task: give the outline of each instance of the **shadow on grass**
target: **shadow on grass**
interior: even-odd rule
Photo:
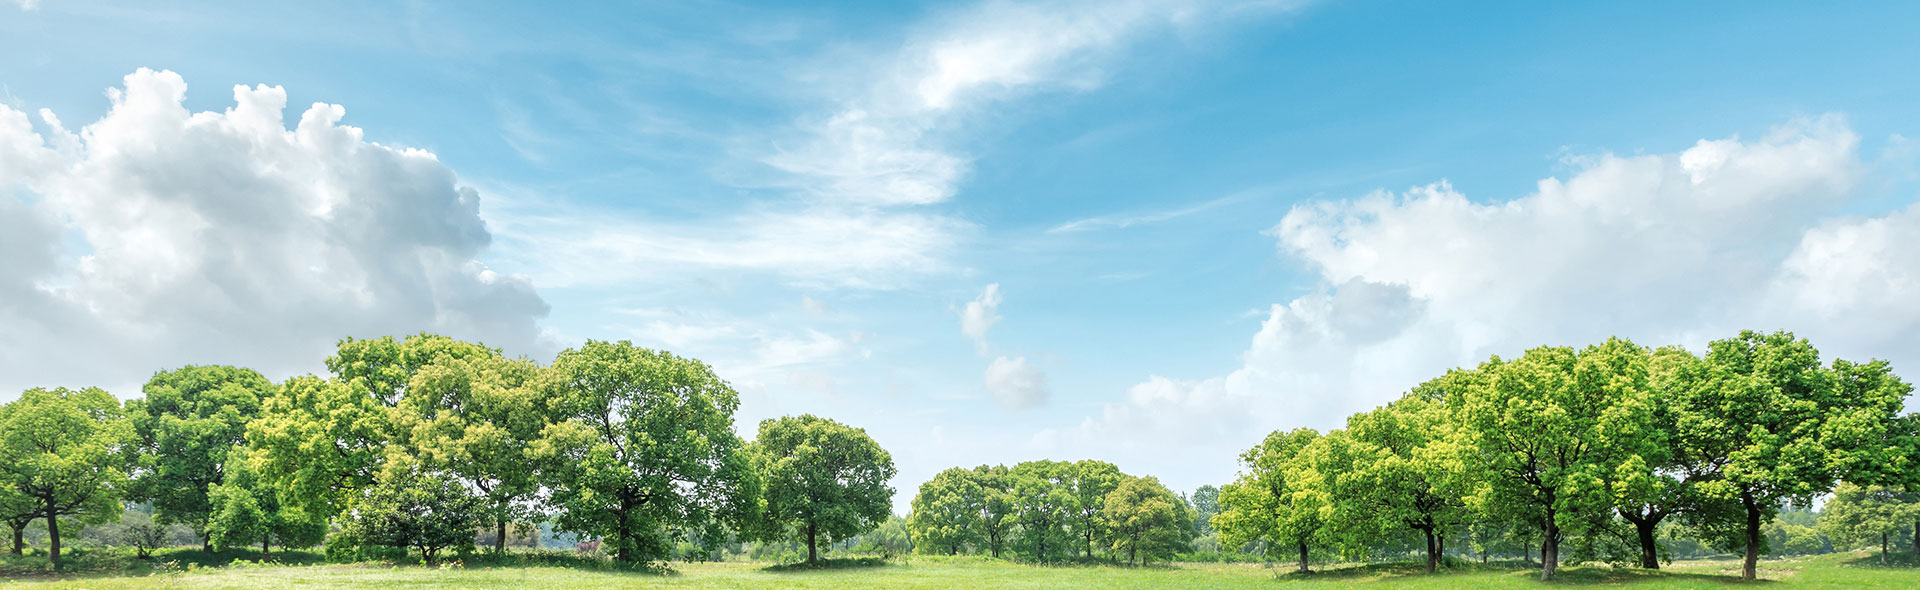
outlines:
[[[793,573],[832,570],[865,569],[886,567],[896,565],[885,558],[877,557],[862,557],[858,558],[824,559],[812,563],[804,562],[789,564],[778,564],[765,567],[762,571],[773,573]]]
[[[1887,554],[1885,563],[1882,562],[1882,555],[1879,551],[1875,550],[1870,552],[1864,552],[1852,558],[1847,558],[1839,562],[1843,567],[1859,568],[1910,569],[1920,565],[1913,553],[1905,551],[1894,551]]]
[[[1511,576],[1537,579],[1540,572],[1538,564],[1524,564],[1519,562],[1469,563],[1454,563],[1428,574],[1422,562],[1396,562],[1392,563],[1374,563],[1318,570],[1305,574],[1290,570],[1275,577],[1282,581],[1310,580],[1355,582],[1369,580],[1413,579],[1428,576],[1444,576],[1480,573],[1502,573]],[[1740,582],[1736,576],[1633,568],[1617,568],[1602,566],[1568,567],[1564,565],[1550,584],[1567,586],[1628,585],[1645,582],[1684,581],[1696,583],[1717,582]],[[1751,583],[1766,584],[1773,581],[1762,579]]]
[[[138,558],[130,548],[75,548],[64,551],[61,571],[53,571],[45,550],[37,548],[25,555],[6,555],[0,558],[0,577],[9,578],[67,579],[130,576],[140,576],[192,568],[224,567],[236,562],[261,563],[260,551],[252,549],[234,549],[210,552],[195,548],[162,549],[147,558]],[[324,562],[324,557],[319,553],[310,551],[282,550],[273,553],[266,563],[277,565],[309,565]]]

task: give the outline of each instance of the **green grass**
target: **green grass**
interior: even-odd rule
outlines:
[[[1422,574],[1416,564],[1377,564],[1331,568],[1305,576],[1248,564],[1196,564],[1143,568],[1100,566],[1039,567],[978,558],[915,557],[887,561],[841,562],[832,567],[808,568],[741,562],[675,564],[676,572],[661,574],[544,566],[487,567],[360,565],[253,565],[140,575],[77,575],[57,579],[39,573],[0,584],[0,589],[84,588],[97,590],[167,588],[498,588],[611,590],[625,588],[700,589],[800,588],[804,589],[931,588],[1056,590],[1066,588],[1176,588],[1209,589],[1272,588],[1307,590],[1330,588],[1426,589],[1541,588],[1536,571],[1517,567],[1473,565],[1431,576]],[[1874,554],[1842,554],[1762,562],[1763,581],[1746,584],[1737,579],[1739,563],[1731,560],[1677,562],[1658,572],[1597,566],[1563,568],[1561,578],[1550,586],[1661,589],[1742,587],[1786,590],[1805,588],[1920,588],[1920,569],[1905,564],[1882,568]]]

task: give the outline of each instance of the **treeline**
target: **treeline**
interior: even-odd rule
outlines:
[[[342,341],[326,363],[329,376],[298,376],[276,384],[252,370],[221,366],[191,366],[156,374],[137,399],[122,403],[103,389],[32,389],[0,408],[0,519],[12,530],[15,555],[28,525],[44,521],[52,567],[60,567],[62,523],[85,524],[118,519],[125,501],[151,503],[157,523],[191,526],[209,552],[217,547],[310,547],[323,542],[329,558],[350,559],[376,549],[416,550],[430,563],[447,549],[472,550],[478,531],[490,529],[495,551],[504,551],[509,525],[541,522],[562,533],[603,542],[621,563],[654,563],[689,541],[707,550],[741,540],[804,541],[811,561],[818,546],[871,530],[890,516],[893,459],[860,429],[810,415],[764,420],[751,444],[733,431],[738,394],[701,362],[620,342],[588,342],[544,365],[473,343],[424,334],[408,338]]]
[[[907,525],[917,552],[952,555],[974,549],[996,557],[1017,556],[1037,563],[1096,558],[1096,551],[1135,564],[1157,558],[1166,559],[1186,549],[1195,532],[1195,513],[1186,500],[1166,488],[1156,478],[1126,475],[1111,463],[1091,460],[1072,462],[1040,460],[1017,464],[1010,469],[1002,465],[947,469],[920,487],[914,499]]]
[[[1677,527],[1716,547],[1744,552],[1743,577],[1752,579],[1772,521],[1783,507],[1805,507],[1841,486],[1822,525],[1846,536],[1878,535],[1884,548],[1887,536],[1909,524],[1920,542],[1920,419],[1901,412],[1912,387],[1893,375],[1887,363],[1838,360],[1824,366],[1812,344],[1787,333],[1747,333],[1711,343],[1703,357],[1677,347],[1650,349],[1618,338],[1582,349],[1545,347],[1446,374],[1420,385],[1390,404],[1350,417],[1345,429],[1277,431],[1243,455],[1241,477],[1220,491],[1219,514],[1210,519],[1227,547],[1261,541],[1270,555],[1296,554],[1304,572],[1310,551],[1358,557],[1411,532],[1424,538],[1429,572],[1439,563],[1447,538],[1467,538],[1477,545],[1538,544],[1543,579],[1552,579],[1564,549],[1575,548],[1584,558],[1659,567],[1661,530]]]

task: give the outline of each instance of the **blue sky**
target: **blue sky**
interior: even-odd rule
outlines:
[[[1487,3],[1141,1],[540,6],[521,3],[131,3],[43,0],[0,7],[0,234],[0,323],[0,385],[98,384],[130,397],[151,371],[187,363],[243,363],[279,377],[316,370],[334,339],[436,330],[544,359],[585,339],[627,339],[708,360],[743,391],[742,422],[808,411],[867,428],[900,462],[902,497],[940,468],[1041,458],[1105,458],[1183,489],[1230,480],[1236,454],[1273,428],[1330,427],[1448,368],[1545,344],[1585,345],[1616,333],[1649,344],[1700,345],[1743,328],[1796,330],[1832,355],[1890,358],[1905,376],[1919,360],[1920,215],[1915,190],[1920,7],[1907,3]],[[315,130],[341,131],[336,143],[302,140],[301,117],[317,113]],[[236,111],[235,85],[264,107]]]

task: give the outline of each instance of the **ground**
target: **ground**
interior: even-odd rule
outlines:
[[[291,588],[523,588],[533,590],[645,588],[680,589],[787,588],[820,589],[885,588],[1043,589],[1082,588],[1179,588],[1202,589],[1278,588],[1293,590],[1332,588],[1422,589],[1538,588],[1537,571],[1515,567],[1475,566],[1427,577],[1413,564],[1335,567],[1307,576],[1247,564],[1190,564],[1145,568],[1101,567],[1038,567],[983,559],[913,557],[876,565],[854,565],[816,570],[771,566],[764,563],[675,563],[673,574],[659,574],[535,566],[502,567],[345,565],[211,567],[138,576],[85,575],[58,579],[32,574],[0,584],[4,589]],[[1566,567],[1555,586],[1616,586],[1647,590],[1755,586],[1784,590],[1806,588],[1920,588],[1920,567],[1880,567],[1876,555],[1848,553],[1763,562],[1764,582],[1744,585],[1738,578],[1737,560],[1680,561],[1659,572],[1604,567]]]

